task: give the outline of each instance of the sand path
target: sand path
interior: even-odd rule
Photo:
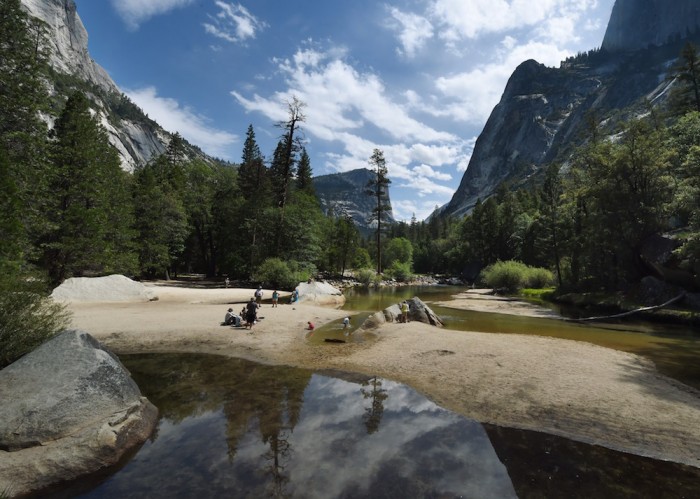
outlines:
[[[550,433],[627,452],[700,467],[700,392],[659,374],[650,361],[638,356],[586,343],[544,337],[451,331],[416,323],[383,325],[375,334],[364,335],[364,341],[341,344],[315,344],[307,341],[306,321],[315,321],[317,326],[345,316],[345,311],[304,304],[272,306],[265,304],[259,312],[263,319],[250,331],[219,325],[229,305],[237,312],[252,295],[253,289],[192,289],[154,285],[159,301],[135,303],[71,303],[74,327],[88,331],[117,353],[154,352],[197,352],[247,358],[261,362],[316,369],[335,369],[377,375],[410,385],[444,407],[481,422]],[[523,314],[541,313],[516,302],[464,296],[449,304],[458,307]]]

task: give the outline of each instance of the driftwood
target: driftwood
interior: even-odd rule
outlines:
[[[675,297],[660,305],[644,307],[640,308],[630,311],[622,313],[612,315],[604,316],[599,316],[583,318],[573,319],[568,319],[566,320],[577,322],[583,322],[603,320],[609,319],[613,319],[625,317],[635,314],[639,312],[649,311],[659,309],[666,307],[684,298],[686,293],[682,291],[682,293]]]

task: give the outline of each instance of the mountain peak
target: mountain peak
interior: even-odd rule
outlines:
[[[601,48],[611,52],[632,51],[642,49],[652,45],[662,45],[676,38],[685,38],[688,34],[700,30],[700,2],[692,0],[616,0]]]

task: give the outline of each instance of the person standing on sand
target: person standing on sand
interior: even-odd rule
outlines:
[[[257,317],[257,311],[258,305],[254,298],[250,298],[250,300],[246,307],[246,328],[252,329]]]
[[[272,294],[272,308],[277,307],[278,304],[279,294],[277,290],[274,290]]]
[[[260,306],[261,308],[261,303],[263,295],[263,291],[261,286],[258,286],[257,290],[255,292],[255,300],[259,308]]]

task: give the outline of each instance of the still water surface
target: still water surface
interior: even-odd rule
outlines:
[[[204,497],[383,498],[464,497],[483,498],[538,497],[697,497],[700,470],[616,452],[547,435],[483,425],[445,410],[403,385],[381,378],[262,365],[242,360],[203,355],[147,354],[126,356],[122,359],[145,394],[161,411],[157,430],[135,455],[110,475],[94,477],[43,497],[125,498],[129,497],[176,498]]]

